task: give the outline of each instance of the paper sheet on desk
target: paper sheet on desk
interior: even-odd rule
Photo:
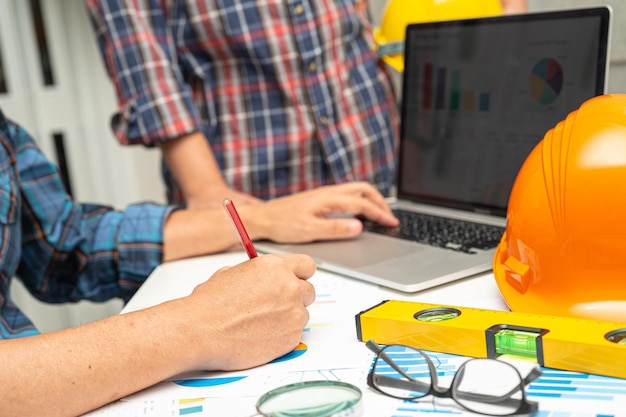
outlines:
[[[357,341],[355,327],[355,314],[377,302],[379,298],[378,287],[356,281],[339,279],[335,276],[319,270],[310,280],[314,284],[316,291],[316,300],[309,308],[310,320],[304,331],[301,345],[292,352],[266,365],[240,372],[197,372],[178,376],[146,391],[168,391],[180,396],[189,395],[192,391],[194,396],[210,397],[239,396],[244,392],[248,394],[259,395],[272,388],[300,380],[327,378],[341,379],[339,375],[333,376],[333,373],[341,373],[351,369],[361,370],[366,368],[371,358],[370,352]]]
[[[526,388],[528,400],[540,402],[540,409],[536,416],[545,417],[565,417],[626,416],[626,380],[550,369],[544,369],[544,375]],[[240,391],[235,397],[203,398],[193,401],[173,395],[172,391],[165,389],[156,395],[139,394],[90,414],[89,417],[138,416],[161,416],[190,415],[194,417],[208,416],[249,417],[254,415],[255,405],[259,395]],[[403,402],[377,393],[365,386],[365,376],[371,364],[361,369],[346,369],[336,373],[319,372],[317,378],[335,378],[354,383],[362,389],[364,396],[364,417],[407,417],[432,416],[438,414],[465,416],[476,416],[457,407],[450,401],[428,397],[418,402]],[[440,369],[442,382],[449,381],[456,369],[466,358],[450,355],[429,352],[435,363],[444,364],[447,369]],[[294,378],[307,377],[307,372],[296,372],[277,375],[273,382],[295,382]],[[261,391],[268,387],[264,385],[253,389],[253,392]],[[191,409],[191,403],[195,408]]]
[[[248,416],[253,415],[255,402],[263,393],[279,386],[300,381],[324,379],[345,381],[365,386],[366,374],[373,355],[356,339],[355,314],[381,301],[377,286],[336,276],[322,271],[318,271],[310,280],[316,288],[316,301],[309,307],[310,317],[309,323],[303,334],[302,345],[293,352],[269,364],[245,371],[235,372],[196,372],[175,377],[127,398],[123,401],[109,406],[120,408],[127,402],[129,407],[154,402],[166,403],[168,408],[176,407],[176,401],[188,398],[205,398],[206,403],[230,402],[228,416],[237,415],[234,408],[243,410],[241,415]],[[178,288],[176,294],[182,297],[190,292],[190,288]],[[191,278],[195,284],[201,279]]]

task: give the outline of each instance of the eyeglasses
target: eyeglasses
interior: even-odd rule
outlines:
[[[367,380],[368,385],[380,393],[403,400],[414,401],[429,395],[444,398],[450,398],[464,408],[475,413],[498,416],[506,416],[514,414],[532,414],[538,410],[538,403],[528,401],[523,388],[543,374],[541,370],[535,366],[524,379],[514,366],[506,362],[493,359],[470,359],[460,366],[453,377],[449,388],[438,386],[438,372],[430,357],[420,350],[405,345],[388,345],[383,348],[370,339],[365,345],[377,355]]]

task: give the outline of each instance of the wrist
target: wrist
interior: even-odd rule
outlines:
[[[167,355],[169,364],[175,368],[169,370],[170,375],[174,375],[198,369],[201,364],[207,361],[207,357],[206,346],[200,341],[195,342],[198,334],[205,334],[204,324],[194,313],[195,309],[187,296],[182,298],[171,300],[151,308],[156,313],[154,317],[159,317],[158,324],[158,332],[161,336],[165,334],[168,340],[176,342],[169,344]]]
[[[263,213],[263,209],[264,203],[260,204],[254,205],[246,205],[238,207],[238,212],[252,241],[258,240],[269,239],[271,235],[271,223],[268,216]]]

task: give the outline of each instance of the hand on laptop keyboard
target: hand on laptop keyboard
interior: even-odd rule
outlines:
[[[476,253],[476,250],[488,250],[496,247],[504,231],[504,227],[494,226],[448,218],[401,210],[393,210],[394,215],[400,220],[400,226],[391,228],[382,226],[370,221],[362,219],[365,230],[389,236],[468,253]]]

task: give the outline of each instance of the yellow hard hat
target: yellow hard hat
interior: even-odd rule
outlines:
[[[398,71],[402,73],[404,64],[403,60],[404,40],[407,25],[411,23],[417,23],[433,21],[461,19],[497,15],[503,12],[500,0],[388,0],[385,6],[380,27],[374,30],[374,39],[378,48],[378,54],[385,62]]]

